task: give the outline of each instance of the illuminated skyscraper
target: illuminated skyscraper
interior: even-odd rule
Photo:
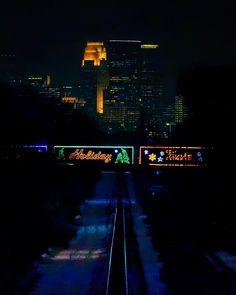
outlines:
[[[87,44],[84,53],[84,58],[82,62],[82,66],[87,66],[85,65],[89,62],[93,62],[93,66],[100,66],[102,62],[103,61],[107,59],[106,49],[103,42],[87,42]]]
[[[120,130],[131,131],[137,130],[140,118],[140,109],[138,103],[139,99],[138,82],[139,54],[141,41],[135,40],[110,40],[108,46],[109,81],[109,85],[106,92],[104,104],[104,120],[106,128],[109,132],[115,132]]]
[[[163,109],[163,79],[162,72],[160,68],[160,63],[159,44],[142,44],[140,51],[140,73],[139,77],[140,85],[140,104],[142,107],[142,121],[144,125],[147,138],[150,143],[156,142],[160,137],[162,118],[161,113]]]
[[[140,126],[141,122],[145,125],[148,130],[147,134],[156,134],[157,118],[160,113],[160,107],[163,97],[163,87],[161,71],[159,65],[160,60],[158,47],[160,46],[156,44],[143,44],[138,40],[109,40],[105,46],[103,42],[88,42],[85,49],[82,64],[82,74],[81,93],[80,97],[86,101],[85,107],[89,112],[89,114],[99,114],[102,120],[104,129],[109,133],[114,133],[120,131],[136,132]],[[149,128],[153,129],[149,133]]]
[[[159,107],[162,102],[163,90],[163,83],[159,64],[160,62],[158,52],[159,54],[158,44],[141,44],[141,55],[140,62],[141,60],[140,75],[140,103],[143,107],[145,112],[144,114],[145,118],[145,122],[152,118],[157,114]]]
[[[103,42],[87,42],[84,53],[84,57],[82,61],[82,74],[81,93],[82,97],[86,102],[85,106],[87,111],[92,115],[96,115],[97,113],[102,114],[103,112],[103,94],[108,82],[108,78],[107,67],[106,63],[107,57],[106,49]]]
[[[189,112],[187,108],[184,103],[184,99],[182,95],[176,95],[175,98],[175,123],[178,124],[183,124],[186,119],[188,118]]]

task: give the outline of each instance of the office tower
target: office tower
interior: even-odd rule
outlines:
[[[139,58],[139,54],[141,41],[135,40],[110,40],[108,43],[108,53],[109,75],[109,84],[105,92],[104,107],[104,115],[103,117],[106,130],[111,133],[123,130],[130,132],[136,131],[139,125],[140,117],[139,97],[138,82]]]
[[[31,76],[28,76],[27,84],[28,84],[30,88],[37,92],[41,90],[44,85],[44,78],[41,76],[29,75]]]
[[[184,122],[188,117],[188,110],[184,103],[184,99],[182,95],[176,95],[175,98],[175,123],[178,124],[183,124]]]
[[[61,99],[62,104],[69,106],[70,109],[72,110],[76,110],[83,109],[85,105],[85,101],[77,97],[69,96],[63,96]]]
[[[50,88],[51,86],[51,82],[52,80],[50,75],[43,76],[35,75],[29,75],[27,79],[27,83],[31,88],[35,90],[39,90],[39,91],[43,88]]]
[[[142,122],[145,128],[147,138],[150,143],[155,142],[160,135],[160,126],[162,123],[162,118],[161,113],[163,109],[163,81],[162,72],[160,67],[160,63],[159,44],[142,44],[140,51],[140,73],[139,77],[140,85],[140,104],[142,107]]]
[[[56,87],[44,87],[39,91],[39,95],[42,97],[43,97],[56,104],[60,104],[60,100],[61,96],[60,89]]]
[[[155,117],[159,107],[162,102],[163,90],[163,83],[161,74],[160,65],[159,67],[160,59],[158,49],[159,45],[155,44],[141,44],[141,55],[140,62],[141,60],[140,75],[140,104],[144,107],[145,113],[145,120],[149,120],[151,118]]]
[[[52,84],[52,79],[50,75],[41,76],[37,75],[29,75],[27,79],[27,84],[30,88],[32,90],[36,93],[42,98],[43,98],[56,105],[60,105],[60,101],[61,95],[60,89],[57,87],[52,87],[51,82]]]
[[[103,42],[87,42],[84,53],[84,57],[82,61],[82,77],[80,95],[82,99],[86,101],[85,108],[90,115],[102,114],[104,110],[103,109],[103,100],[104,100],[103,96],[104,90],[107,86],[108,80],[108,74],[106,61],[107,59],[107,54],[106,49]]]
[[[161,69],[159,65],[160,61],[159,52],[157,44],[143,44],[138,40],[110,40],[106,43],[100,42],[87,42],[84,53],[84,57],[82,61],[82,77],[80,85],[81,92],[78,96],[86,101],[85,107],[90,115],[96,114],[101,120],[104,130],[109,133],[115,133],[121,131],[133,132],[137,131],[142,124],[147,130],[147,137],[151,134],[157,136],[157,128],[158,120],[160,116],[163,97],[163,85]]]
[[[170,139],[176,130],[177,127],[181,127],[189,115],[189,112],[187,108],[184,103],[184,99],[182,95],[176,95],[173,103],[164,108],[162,115],[162,124],[160,125],[161,135],[161,139],[163,140],[168,139],[169,144],[170,143]]]

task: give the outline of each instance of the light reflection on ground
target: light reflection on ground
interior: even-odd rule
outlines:
[[[50,259],[55,260],[60,260],[58,261],[64,260],[62,261],[71,260],[69,261],[75,260],[79,260],[98,259],[107,255],[103,249],[92,249],[94,250],[86,249],[69,249],[65,250],[62,250],[57,254],[53,257]]]
[[[111,229],[111,224],[106,224],[108,225],[92,225],[82,226],[78,229],[77,234],[99,234],[103,233],[101,234],[108,233]]]

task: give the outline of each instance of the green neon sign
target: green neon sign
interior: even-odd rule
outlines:
[[[75,161],[99,161],[104,162],[104,164],[134,164],[134,146],[74,146],[54,145],[54,152],[59,162],[66,162],[75,163]]]
[[[122,164],[130,164],[129,156],[128,155],[127,151],[123,148],[122,147],[120,154],[119,152],[115,161],[115,164],[121,163]]]

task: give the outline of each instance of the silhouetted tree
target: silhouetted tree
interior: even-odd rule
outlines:
[[[0,116],[0,120],[1,142],[11,144],[31,143],[38,142],[44,142],[48,140],[51,135],[53,124],[53,106],[51,105],[38,95],[23,85],[20,85],[14,88],[6,84],[0,84],[0,97],[1,101]]]

